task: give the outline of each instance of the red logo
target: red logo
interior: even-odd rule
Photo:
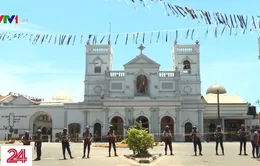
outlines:
[[[7,151],[7,152],[12,154],[6,161],[6,163],[16,163],[20,162],[25,163],[27,160],[26,154],[26,150],[25,149],[21,149],[19,152],[15,149],[12,148]]]
[[[32,151],[33,147],[31,146],[1,146],[1,163],[0,165],[5,166],[12,166],[16,165],[23,166],[32,166],[32,159],[33,155]]]

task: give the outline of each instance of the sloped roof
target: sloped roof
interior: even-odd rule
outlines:
[[[142,64],[148,64],[152,66],[160,67],[160,64],[159,64],[148,57],[142,54],[141,54],[137,56],[133,59],[124,65],[124,67],[131,65]]]
[[[233,95],[229,94],[225,93],[227,94],[219,94],[219,103],[226,104],[246,104],[246,102],[238,95]],[[204,96],[203,97],[204,101],[209,104],[217,104],[217,94],[213,94],[211,93],[209,94],[208,94]]]

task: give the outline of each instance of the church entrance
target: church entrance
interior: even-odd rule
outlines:
[[[78,142],[79,138],[79,134],[81,133],[81,125],[78,123],[72,123],[68,125],[68,134],[70,135],[70,139],[73,141],[74,141]]]
[[[117,136],[117,140],[119,141],[124,139],[124,123],[123,119],[119,116],[116,116],[112,118],[110,123],[112,124],[110,125],[113,125],[115,132]]]
[[[190,122],[186,122],[188,123],[185,123],[185,142],[192,142],[192,139],[190,135],[192,131],[192,124]]]
[[[143,116],[139,116],[136,120],[137,122],[141,122],[143,128],[146,128],[149,133],[149,121],[147,117]]]
[[[95,123],[94,126],[94,132],[93,130],[94,138],[95,143],[96,142],[100,142],[101,140],[101,127],[102,127],[100,123]]]
[[[162,116],[161,123],[161,134],[164,130],[166,125],[168,125],[171,132],[174,137],[174,121],[172,117],[168,116],[164,116],[163,118]]]
[[[36,112],[30,119],[30,133],[34,135],[35,135],[38,129],[41,129],[43,138],[43,141],[46,142],[48,141],[48,135],[51,135],[51,141],[52,139],[52,119],[50,115],[48,113],[44,112]]]
[[[147,85],[148,82],[147,77],[144,75],[143,74],[139,75],[136,79],[136,88],[137,96],[146,96],[148,92],[148,85],[147,87],[148,83]]]

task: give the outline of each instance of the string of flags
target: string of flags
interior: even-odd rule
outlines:
[[[164,43],[186,39],[191,40],[197,40],[202,33],[204,33],[203,37],[206,38],[210,36],[210,32],[213,32],[213,37],[217,38],[224,35],[232,36],[233,35],[238,35],[238,30],[234,31],[231,29],[228,30],[225,25],[224,27],[205,26],[205,27],[190,28],[182,29],[166,30],[148,31],[142,32],[120,33],[93,34],[82,35],[68,34],[51,34],[35,33],[13,32],[0,32],[0,41],[21,40],[28,40],[33,44],[45,44],[45,43],[61,45],[72,45],[83,42],[87,41],[87,44],[112,44],[116,45],[120,42],[126,45],[131,44],[136,44],[155,43],[162,42]],[[245,34],[243,29],[241,35]]]
[[[189,7],[176,5],[172,3],[168,2],[164,0],[148,0],[148,2],[147,1],[143,0],[131,0],[132,3],[136,6],[138,1],[139,2],[145,7],[147,7],[149,2],[159,2],[164,8],[167,15],[168,16],[173,16],[186,18],[190,18],[193,20],[201,21],[201,20],[207,24],[208,25],[215,25],[217,28],[220,24],[230,29],[235,29],[239,28],[243,29],[243,33],[245,33],[245,31],[249,29],[251,33],[251,31],[256,30],[260,28],[260,15],[255,16],[251,16],[238,14],[229,14],[218,12],[212,12],[199,9],[194,9]],[[127,0],[125,2],[129,3]]]

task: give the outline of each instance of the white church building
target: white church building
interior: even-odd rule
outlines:
[[[90,126],[91,132],[95,133],[99,136],[105,136],[109,128],[109,124],[113,124],[117,135],[122,139],[126,136],[125,127],[133,120],[141,120],[143,127],[145,127],[159,139],[158,135],[163,132],[165,125],[169,125],[176,141],[189,141],[189,137],[185,137],[185,133],[190,133],[193,125],[197,126],[201,133],[212,132],[218,124],[217,117],[217,96],[215,93],[217,89],[222,92],[219,96],[220,116],[225,130],[232,131],[236,131],[244,122],[247,126],[251,126],[251,117],[246,115],[247,111],[247,104],[239,96],[228,94],[225,88],[221,86],[211,86],[208,90],[206,95],[202,97],[201,86],[200,61],[200,45],[198,41],[192,45],[180,45],[175,42],[172,49],[172,53],[173,71],[160,71],[160,65],[147,56],[143,54],[143,46],[138,47],[141,53],[124,65],[124,70],[120,71],[116,70],[112,70],[113,50],[111,45],[86,45],[86,65],[84,86],[85,88],[84,102],[73,102],[70,96],[64,92],[59,92],[53,96],[51,101],[43,101],[22,95],[11,93],[5,96],[0,96],[0,140],[3,140],[8,133],[10,127],[14,129],[14,134],[22,133],[27,130],[31,133],[35,133],[40,128],[45,136],[49,134],[54,141],[56,133],[61,132],[64,127],[67,127],[69,132],[72,136],[82,133],[86,125]]]

